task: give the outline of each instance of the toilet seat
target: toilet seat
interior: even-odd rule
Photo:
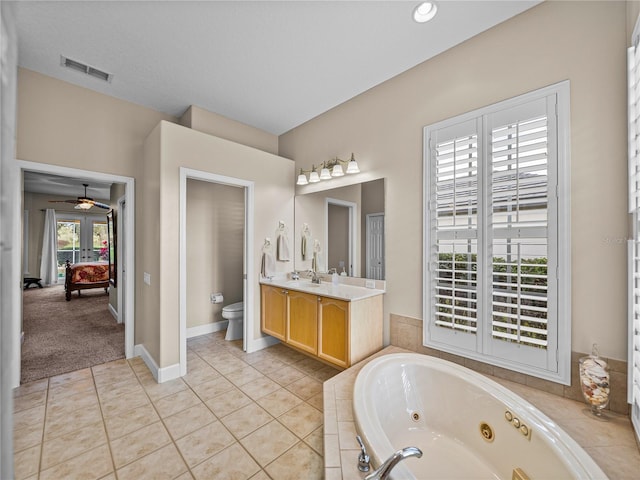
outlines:
[[[244,302],[237,302],[223,307],[222,311],[225,312],[234,312],[243,311],[244,309]]]
[[[242,319],[244,314],[244,302],[237,302],[224,307],[223,306],[222,313],[222,317],[226,319]]]

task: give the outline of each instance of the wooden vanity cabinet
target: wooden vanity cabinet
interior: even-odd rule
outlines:
[[[286,331],[286,343],[306,352],[311,354],[316,355],[318,351],[318,305],[320,298],[315,295],[292,290],[288,290],[289,304],[289,313]]]
[[[322,359],[345,368],[349,366],[349,334],[350,302],[326,297],[322,297],[318,303],[318,356]]]
[[[265,333],[286,342],[286,329],[288,313],[288,299],[287,290],[280,287],[261,285],[261,330]]]
[[[382,295],[351,301],[347,301],[275,286],[261,285],[261,327],[263,332],[273,336],[295,349],[318,358],[337,367],[347,368],[381,349],[383,345],[382,330],[382,320],[383,316]]]

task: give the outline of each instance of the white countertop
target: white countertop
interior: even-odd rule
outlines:
[[[341,284],[335,285],[330,282],[322,282],[319,284],[312,283],[310,279],[293,280],[280,278],[274,278],[273,280],[261,279],[260,284],[280,287],[286,289],[294,290],[326,297],[334,298],[347,301],[356,301],[375,296],[384,294],[386,290]]]

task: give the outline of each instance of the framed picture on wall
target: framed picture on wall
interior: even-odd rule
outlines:
[[[107,214],[108,244],[109,277],[109,281],[112,286],[117,288],[117,243],[116,220],[116,212],[112,209]]]

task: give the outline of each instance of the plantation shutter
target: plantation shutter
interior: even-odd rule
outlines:
[[[429,267],[431,303],[431,328],[433,337],[442,342],[473,350],[477,349],[477,319],[479,308],[478,281],[478,224],[479,204],[478,187],[479,171],[478,156],[479,148],[477,119],[432,132],[434,133],[428,141],[431,151],[429,208],[431,223],[429,231],[431,242]]]
[[[555,95],[537,100],[489,115],[486,119],[489,137],[488,154],[488,204],[487,213],[488,275],[486,284],[490,290],[487,317],[487,353],[547,369],[555,370],[555,351],[549,356],[549,327],[555,328],[556,307],[552,293],[555,289],[555,228],[548,211],[555,203],[555,177],[554,166],[556,162],[555,123]]]
[[[424,345],[554,381],[569,383],[571,350],[570,273],[568,147],[568,81],[425,127],[424,187],[425,197]]]
[[[628,144],[629,174],[629,210],[633,218],[633,238],[629,242],[628,256],[629,266],[629,335],[628,358],[628,401],[631,405],[631,419],[638,438],[640,439],[640,205],[639,201],[640,195],[640,54],[637,47],[637,41],[628,51],[628,132],[629,140]]]

